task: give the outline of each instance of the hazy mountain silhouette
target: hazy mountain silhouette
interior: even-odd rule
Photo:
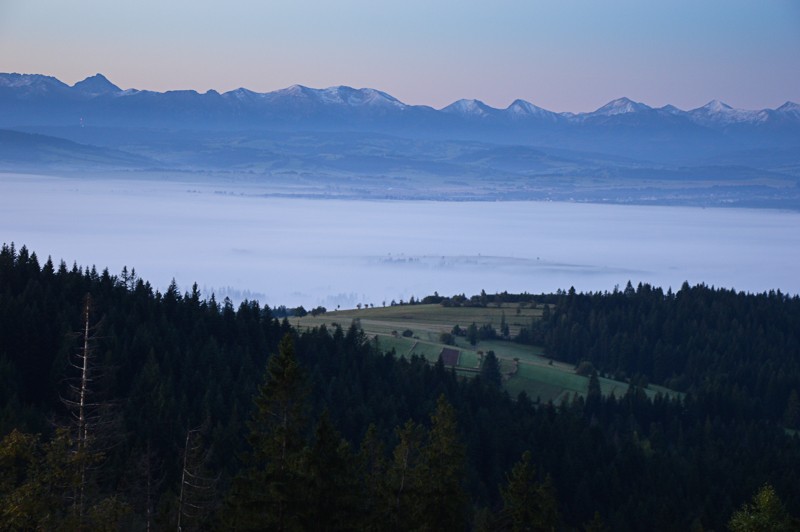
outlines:
[[[527,197],[529,190],[551,190],[560,194],[584,190],[588,179],[614,183],[639,198],[664,182],[683,182],[688,188],[731,185],[751,196],[755,187],[780,197],[800,195],[800,105],[789,101],[776,109],[737,110],[718,100],[687,112],[670,105],[658,108],[621,97],[589,113],[556,113],[519,99],[504,109],[494,108],[478,100],[459,100],[439,110],[427,106],[409,105],[378,89],[340,86],[318,89],[297,85],[265,94],[242,88],[226,92],[181,90],[162,92],[120,88],[99,73],[70,86],[53,77],[35,74],[0,74],[0,128],[66,139],[77,144],[56,146],[55,140],[38,137],[0,137],[0,167],[24,164],[85,164],[88,169],[110,165],[183,171],[251,172],[270,180],[276,176],[305,175],[332,182],[349,175],[369,180],[366,186],[395,190],[387,181],[449,179],[462,191],[483,183],[503,198]]]

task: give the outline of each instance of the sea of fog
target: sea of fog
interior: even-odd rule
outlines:
[[[47,257],[118,273],[126,266],[161,291],[174,279],[183,292],[196,282],[205,296],[257,299],[268,305],[354,307],[357,303],[379,305],[435,293],[444,295],[507,292],[549,292],[574,286],[578,291],[606,291],[633,281],[678,289],[684,281],[755,292],[776,289],[792,294],[800,294],[800,213],[769,210],[716,209],[533,202],[463,202],[330,200],[277,197],[254,185],[82,179],[0,174],[0,240],[36,252],[42,263]]]

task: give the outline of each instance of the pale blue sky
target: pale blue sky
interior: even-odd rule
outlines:
[[[185,89],[225,91],[243,86],[263,93],[297,83],[319,88],[340,84],[381,89],[408,103],[441,107],[459,98],[476,98],[502,108],[518,97],[555,111],[588,111],[622,95],[657,107],[669,103],[688,110],[716,98],[740,108],[776,107],[788,100],[800,102],[800,1],[684,0],[659,1],[639,0],[491,0],[406,0],[402,1],[330,0],[139,0],[123,3],[110,0],[0,0],[0,72],[45,73],[71,84],[100,71],[121,87],[157,90]]]

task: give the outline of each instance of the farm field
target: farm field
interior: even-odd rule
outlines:
[[[524,391],[533,400],[560,402],[576,394],[585,396],[588,390],[589,378],[575,373],[574,366],[546,358],[540,347],[520,344],[502,339],[484,340],[472,346],[464,336],[455,336],[453,346],[442,343],[440,335],[451,331],[456,324],[464,330],[473,322],[478,326],[490,323],[498,332],[504,315],[511,336],[541,316],[542,305],[512,303],[482,307],[447,307],[437,304],[400,305],[387,307],[331,311],[315,316],[308,315],[301,318],[291,318],[291,323],[301,329],[337,324],[346,329],[354,320],[358,320],[363,331],[385,351],[394,350],[398,356],[422,356],[432,363],[436,362],[445,348],[459,352],[453,369],[462,376],[469,377],[479,373],[484,353],[492,350],[499,359],[505,388],[513,397]],[[605,395],[623,396],[628,388],[628,383],[600,377],[601,391]],[[677,393],[664,388],[650,385],[645,391],[651,397],[657,393],[670,394]]]
[[[504,313],[512,336],[517,334],[521,328],[530,325],[531,321],[541,316],[542,306],[538,304],[535,309],[529,304],[503,304],[499,306],[481,307],[447,307],[437,304],[416,304],[414,305],[399,305],[386,307],[331,311],[315,317],[309,315],[300,320],[301,326],[313,326],[325,323],[337,322],[344,327],[349,325],[353,319],[360,319],[364,330],[378,334],[390,333],[395,330],[411,329],[418,336],[427,335],[425,339],[438,342],[440,332],[448,332],[457,324],[462,328],[467,328],[473,321],[478,325],[489,323],[498,330]]]

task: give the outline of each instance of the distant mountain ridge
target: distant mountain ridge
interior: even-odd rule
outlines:
[[[773,123],[800,125],[800,105],[789,101],[775,109],[747,110],[736,109],[716,99],[701,107],[686,111],[670,105],[658,109],[622,96],[591,112],[577,113],[549,111],[519,98],[504,109],[492,107],[479,100],[459,100],[438,110],[428,106],[405,104],[389,94],[375,89],[338,86],[318,89],[297,85],[270,92],[260,93],[241,88],[222,93],[212,90],[202,93],[191,90],[179,90],[160,92],[132,89],[123,90],[98,73],[70,86],[53,77],[39,74],[0,73],[0,103],[5,114],[21,119],[26,115],[7,109],[9,103],[60,103],[70,110],[91,111],[94,107],[108,113],[124,114],[136,107],[153,108],[168,114],[170,106],[175,114],[195,111],[195,118],[219,119],[226,118],[235,124],[245,110],[252,113],[253,117],[274,118],[293,113],[300,118],[320,114],[348,111],[363,115],[372,112],[379,114],[416,114],[421,117],[446,116],[469,120],[509,121],[517,124],[524,120],[534,123],[561,124],[581,124],[604,118],[648,114],[664,117],[684,117],[692,124],[715,128],[736,124],[763,125]],[[2,117],[2,125],[10,126],[9,117]]]
[[[98,169],[103,169],[124,167],[140,169],[155,166],[157,162],[143,157],[113,149],[81,144],[62,138],[0,129],[0,160],[5,165],[16,165],[21,169],[76,168],[83,168],[89,165]]]
[[[623,97],[585,113],[554,112],[518,98],[503,110],[474,99],[463,99],[441,108],[407,104],[380,89],[337,86],[319,89],[296,85],[263,94],[242,87],[228,92],[181,90],[162,92],[121,88],[99,73],[70,86],[51,76],[35,74],[0,74],[0,131],[0,170],[99,172],[118,171],[127,176],[164,174],[232,176],[285,187],[289,192],[351,197],[463,199],[552,199],[605,202],[767,206],[800,210],[800,105],[789,101],[775,109],[741,110],[716,100],[686,112],[672,105],[655,107]]]

